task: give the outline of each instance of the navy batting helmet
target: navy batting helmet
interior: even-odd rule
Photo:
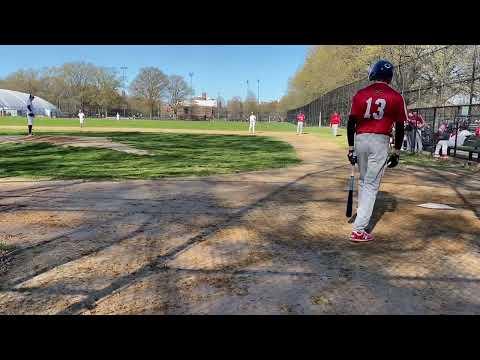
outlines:
[[[370,81],[381,80],[390,82],[393,76],[393,64],[386,60],[379,60],[379,61],[375,63],[371,70],[369,74],[369,79]]]

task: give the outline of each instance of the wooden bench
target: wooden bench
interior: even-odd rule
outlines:
[[[463,146],[457,146],[457,151],[461,151],[468,152],[468,159],[469,161],[473,161],[473,154],[476,153],[477,155],[476,161],[479,162],[480,162],[480,149],[479,147]],[[451,156],[451,151],[455,149],[451,147],[448,147],[447,151],[447,155],[450,156]]]

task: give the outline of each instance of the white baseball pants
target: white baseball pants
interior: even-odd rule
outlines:
[[[442,151],[442,156],[447,156],[448,144],[449,143],[448,140],[441,140],[437,143],[435,151],[435,156],[439,156],[440,148]]]
[[[331,128],[332,126],[333,135],[336,137],[337,136],[338,124],[332,124]]]
[[[389,136],[379,134],[368,133],[355,135],[355,151],[358,161],[358,166],[360,174],[358,184],[358,197],[357,214],[353,228],[354,231],[364,231],[367,227],[370,221],[373,211],[376,198],[385,169],[388,156],[389,146]]]
[[[297,124],[297,134],[301,134],[303,133],[303,129],[304,123],[300,121]]]
[[[255,128],[256,122],[254,121],[250,121],[249,129],[249,133],[250,133],[254,134],[255,132]]]

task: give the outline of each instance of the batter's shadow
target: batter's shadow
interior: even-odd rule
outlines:
[[[374,208],[372,216],[369,224],[365,230],[370,233],[372,232],[377,224],[381,219],[386,212],[394,212],[396,209],[398,204],[397,200],[394,195],[390,193],[382,191],[378,191],[377,197]],[[352,224],[355,220],[357,215],[356,213],[347,221]]]

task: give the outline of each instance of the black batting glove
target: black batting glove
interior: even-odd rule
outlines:
[[[389,168],[393,168],[397,166],[399,162],[399,154],[395,153],[392,153],[389,157],[387,161],[387,167]]]
[[[357,157],[354,152],[354,150],[349,150],[348,155],[347,154],[348,159],[352,166],[354,166],[357,162]]]

